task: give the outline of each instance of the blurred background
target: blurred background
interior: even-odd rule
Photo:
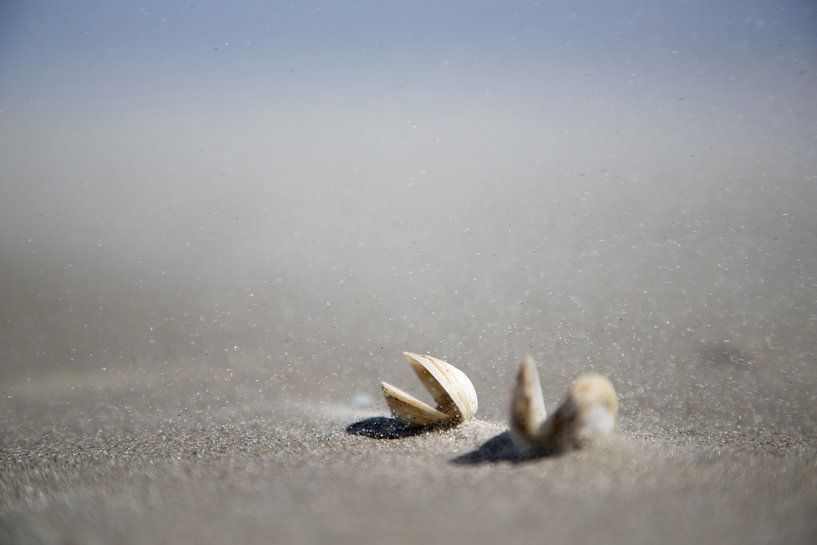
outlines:
[[[810,1],[636,2],[187,2],[13,1],[0,2],[0,378],[8,401],[106,392],[109,412],[121,407],[112,392],[151,390],[159,407],[206,384],[227,381],[224,399],[240,413],[265,400],[283,404],[376,399],[381,378],[417,390],[400,354],[405,349],[437,355],[467,370],[480,392],[483,418],[502,419],[516,365],[526,352],[538,359],[546,397],[552,405],[575,374],[589,369],[609,374],[621,392],[624,419],[650,419],[682,430],[712,418],[723,424],[814,431],[817,371],[817,5]]]

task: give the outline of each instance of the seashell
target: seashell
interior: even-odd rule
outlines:
[[[516,447],[523,451],[528,451],[538,435],[541,426],[547,415],[535,362],[530,356],[526,356],[520,366],[516,379],[516,384],[513,392],[510,413],[510,424],[511,436]]]
[[[615,389],[608,379],[598,374],[582,374],[572,384],[563,403],[544,422],[544,404],[535,365],[532,359],[526,358],[521,365],[512,397],[511,410],[511,433],[517,448],[524,453],[548,454],[562,452],[587,446],[606,437],[617,429],[617,418],[618,404]]]
[[[456,425],[471,419],[475,415],[478,405],[476,393],[473,384],[463,372],[450,364],[432,356],[403,352],[406,360],[436,403],[436,408],[385,382],[382,382],[383,393],[394,417],[410,426],[449,426]]]

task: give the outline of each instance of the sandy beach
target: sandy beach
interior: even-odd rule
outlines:
[[[449,430],[407,435],[396,429],[375,389],[345,400],[320,390],[297,392],[298,404],[279,397],[283,386],[245,369],[197,376],[170,370],[161,381],[122,376],[112,381],[96,381],[100,374],[60,377],[71,393],[28,382],[4,387],[0,499],[3,543],[376,543],[383,542],[523,543],[545,539],[552,544],[597,541],[628,543],[811,543],[817,533],[817,470],[813,427],[789,428],[772,425],[725,426],[723,421],[702,414],[691,424],[678,415],[641,411],[631,387],[622,386],[621,438],[597,448],[539,460],[519,461],[510,449],[500,408],[486,399],[488,416]],[[398,365],[389,374],[403,375]],[[509,397],[498,387],[496,397]]]
[[[746,185],[737,196],[728,185],[663,185],[660,193],[632,180],[612,190],[604,174],[498,190],[491,185],[452,195],[433,184],[387,195],[358,188],[336,209],[324,201],[299,200],[271,227],[243,203],[240,215],[215,216],[217,234],[176,255],[121,256],[115,231],[104,249],[76,247],[71,255],[46,245],[38,255],[8,246],[3,272],[3,362],[0,395],[0,543],[412,543],[423,542],[498,543],[812,543],[817,535],[817,335],[817,231],[814,186],[804,182],[809,161],[788,163],[784,191]],[[573,377],[590,370],[608,376],[619,392],[621,442],[607,449],[517,464],[504,450],[508,406],[516,367],[527,352],[538,361],[546,405],[556,407]],[[378,382],[386,380],[418,395],[423,390],[401,358],[404,350],[434,354],[463,369],[473,381],[481,401],[476,420],[458,429],[389,439],[378,438],[378,429],[390,429]],[[358,196],[373,207],[359,210]]]

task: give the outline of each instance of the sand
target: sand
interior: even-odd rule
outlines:
[[[4,424],[0,444],[0,543],[419,543],[573,543],[594,541],[632,543],[812,543],[817,535],[817,464],[814,435],[756,427],[721,431],[714,425],[680,433],[642,415],[622,394],[621,437],[593,449],[532,461],[519,461],[507,447],[506,427],[501,419],[478,419],[455,429],[416,434],[396,433],[382,402],[364,392],[349,400],[334,402],[306,389],[286,399],[275,399],[282,386],[246,371],[193,374],[178,369],[159,382],[124,375],[113,381],[93,380],[105,374],[65,376],[48,392],[47,381],[6,384],[0,407]]]

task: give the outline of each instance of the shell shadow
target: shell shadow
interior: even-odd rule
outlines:
[[[377,439],[399,439],[413,436],[428,432],[431,428],[426,428],[407,425],[394,418],[378,416],[364,419],[349,425],[346,429],[347,434],[367,437]]]
[[[503,462],[520,463],[554,456],[559,453],[554,452],[531,454],[526,454],[519,451],[513,443],[509,431],[505,431],[493,437],[478,447],[477,449],[454,458],[450,462],[456,465],[476,465]]]

